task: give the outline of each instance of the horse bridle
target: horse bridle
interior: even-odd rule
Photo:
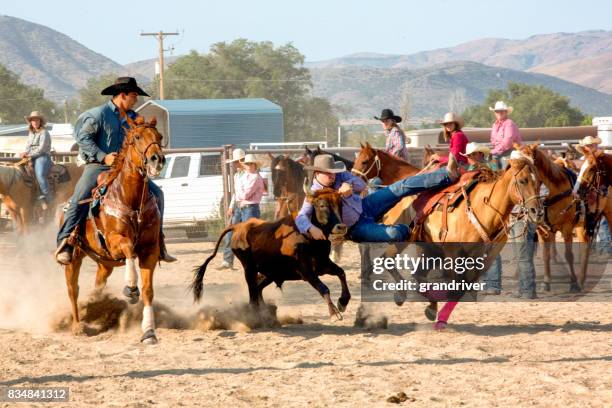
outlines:
[[[366,181],[366,184],[370,179],[367,175],[376,165],[376,175],[372,178],[376,178],[379,177],[382,165],[380,159],[378,155],[378,153],[376,153],[374,157],[374,159],[372,163],[365,172],[361,172],[361,171],[353,167],[352,171],[351,172],[356,174],[361,177]]]
[[[132,146],[138,154],[141,160],[141,166],[138,166],[137,169],[140,175],[148,179],[146,168],[147,163],[148,165],[148,160],[146,156],[147,152],[152,146],[156,145],[163,149],[164,146],[161,145],[161,143],[154,141],[148,144],[144,150],[145,151],[141,151],[137,148],[132,136],[132,140],[128,144]],[[148,128],[154,128],[156,127],[151,125],[145,124],[141,125],[137,125],[132,132],[136,129],[141,127]]]

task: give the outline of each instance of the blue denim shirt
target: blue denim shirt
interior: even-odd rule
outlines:
[[[120,118],[120,113],[118,107],[110,100],[103,105],[93,108],[81,114],[77,120],[75,127],[75,136],[81,157],[88,163],[102,163],[104,158],[107,154],[119,152],[122,146],[125,135],[124,128],[129,127],[125,118]],[[138,116],[135,111],[130,110],[125,114],[133,120]]]
[[[357,194],[352,194],[351,197],[342,197],[342,222],[350,227],[358,221],[362,211],[362,198]],[[360,193],[367,187],[365,182],[359,177],[347,171],[337,174],[332,188],[336,190],[345,182],[352,186],[354,193]],[[301,209],[298,214],[295,221],[299,231],[304,234],[312,227],[311,218],[313,212],[313,208],[312,204],[305,200]],[[313,181],[312,190],[315,191],[324,187],[315,180]]]

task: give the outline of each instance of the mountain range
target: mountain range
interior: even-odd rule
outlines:
[[[481,39],[452,47],[404,55],[360,53],[325,61],[308,62],[306,66],[311,69],[314,87],[314,95],[328,98],[334,103],[349,108],[353,117],[370,117],[382,107],[398,108],[408,95],[411,115],[419,117],[437,117],[449,109],[460,110],[464,107],[482,102],[490,89],[504,87],[508,81],[512,81],[543,85],[569,97],[573,104],[588,113],[599,115],[612,114],[612,62],[612,31],[586,31],[577,33],[559,33],[533,36],[523,40],[495,39]],[[89,49],[68,36],[47,27],[16,18],[0,15],[0,63],[20,76],[22,82],[42,88],[49,99],[58,101],[75,96],[89,78],[111,73],[135,75],[141,82],[151,80],[154,75],[154,60],[140,61],[123,66],[104,56]],[[170,64],[178,57],[170,55],[166,62]]]

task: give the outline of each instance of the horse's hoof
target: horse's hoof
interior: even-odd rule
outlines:
[[[551,290],[551,286],[550,282],[543,282],[542,287],[545,292],[550,292]]]
[[[73,335],[76,336],[85,336],[86,334],[86,327],[84,323],[82,322],[78,322],[80,323],[76,323],[72,324],[71,330]]]
[[[394,300],[396,305],[398,306],[402,306],[407,298],[406,294],[403,292],[399,291],[395,291],[394,294]]]
[[[446,329],[447,325],[447,322],[441,321],[439,321],[434,324],[434,329],[438,331],[442,331]]]
[[[125,286],[123,290],[123,294],[126,299],[130,304],[134,304],[138,303],[140,294],[139,288],[137,287],[138,286],[134,287]]]
[[[581,288],[579,284],[577,283],[574,283],[570,284],[570,293],[579,293],[581,292]]]
[[[340,298],[339,300],[338,298],[337,307],[340,313],[341,312],[345,312],[346,310],[348,302],[347,303],[343,305]]]
[[[425,308],[424,313],[427,319],[431,321],[435,321],[437,316],[437,310],[429,306]]]
[[[153,345],[158,343],[158,340],[155,334],[155,330],[150,329],[145,332],[141,338],[141,343],[149,345]]]

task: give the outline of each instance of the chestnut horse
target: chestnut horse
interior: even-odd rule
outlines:
[[[418,173],[422,170],[405,161],[383,150],[373,148],[367,141],[365,145],[361,144],[361,149],[356,159],[352,169],[353,173],[363,178],[367,182],[372,179],[377,177],[381,179],[382,185],[387,185]]]
[[[97,215],[88,217],[83,230],[75,229],[69,240],[75,248],[71,263],[65,267],[66,280],[72,307],[72,329],[75,334],[83,333],[84,328],[79,319],[77,300],[79,291],[78,278],[83,258],[87,255],[97,263],[97,270],[95,284],[97,290],[102,290],[114,267],[126,264],[124,295],[130,299],[130,303],[137,303],[139,295],[137,270],[135,264],[138,257],[141,274],[144,306],[142,325],[143,334],[141,341],[148,344],[156,343],[154,315],[152,303],[153,297],[153,275],[159,256],[159,244],[160,214],[154,197],[150,192],[148,186],[149,176],[154,177],[161,173],[165,160],[161,147],[162,136],[157,130],[155,117],[147,124],[141,116],[134,121],[127,119],[129,125],[122,147],[111,169],[99,176],[95,196],[100,202]]]
[[[565,245],[565,257],[569,267],[570,275],[570,292],[579,292],[581,288],[577,279],[574,268],[574,256],[572,251],[573,231],[576,230],[578,241],[586,244],[587,240],[583,220],[580,216],[580,209],[579,202],[575,200],[572,192],[574,185],[572,180],[563,165],[553,162],[552,158],[539,149],[537,144],[518,146],[520,152],[533,159],[538,179],[545,184],[550,192],[543,202],[545,212],[544,231],[539,227],[538,232],[539,240],[544,243],[543,248],[544,269],[545,273],[544,282],[544,291],[550,291],[550,269],[551,247],[555,242],[555,236],[557,232],[561,232]],[[581,276],[585,275],[587,271],[581,271]]]
[[[0,166],[0,196],[14,223],[16,232],[20,235],[26,234],[34,222],[34,218],[37,194],[34,187],[27,186],[24,180],[23,174],[15,164],[10,166]],[[73,193],[75,185],[81,176],[83,171],[83,167],[79,167],[74,163],[64,163],[62,164],[67,170],[70,177],[69,181],[55,185],[54,200],[55,205],[50,207],[50,214],[55,214],[55,210],[66,203]]]
[[[539,198],[534,166],[530,158],[522,157],[510,160],[505,172],[496,172],[484,171],[477,185],[467,194],[468,200],[462,200],[454,211],[447,214],[447,234],[440,234],[443,224],[441,211],[434,211],[428,216],[412,238],[416,241],[436,243],[446,242],[471,243],[486,243],[492,249],[488,253],[488,264],[493,261],[507,240],[510,231],[509,220],[512,209],[518,205],[521,214],[533,222],[538,224],[542,221],[544,212]],[[383,217],[383,222],[388,225],[399,223],[409,225],[413,220],[415,213],[412,204],[415,197],[405,197]],[[448,301],[439,313],[437,313],[437,301],[430,301],[430,305],[426,310],[426,316],[433,321],[437,315],[436,329],[444,329],[457,301]],[[401,305],[405,299],[405,294],[396,293],[396,304]],[[389,249],[394,253],[400,252],[406,244],[398,244]],[[396,279],[401,278],[396,272],[390,270]]]
[[[304,180],[307,176],[306,172],[301,164],[284,155],[275,156],[268,154],[271,161],[271,170],[274,196],[277,202],[274,215],[274,219],[279,219],[289,215],[295,218],[304,201],[305,195],[303,189],[303,184]]]

